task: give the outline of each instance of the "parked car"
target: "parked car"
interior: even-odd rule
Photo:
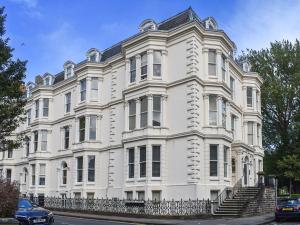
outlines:
[[[40,207],[29,200],[27,199],[20,199],[18,202],[17,210],[15,214],[15,218],[18,220],[20,225],[32,225],[36,224],[43,225],[50,225],[54,223],[53,213],[50,211],[46,209]]]
[[[298,218],[300,219],[300,198],[296,198],[298,199],[283,199],[279,201],[275,210],[275,219],[277,222],[281,220],[281,219]]]

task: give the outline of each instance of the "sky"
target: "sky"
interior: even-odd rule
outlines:
[[[86,57],[86,52],[91,48],[97,48],[101,51],[126,38],[137,33],[139,25],[144,19],[150,18],[158,22],[168,18],[186,9],[191,6],[201,19],[212,15],[216,20],[220,29],[224,30],[237,46],[238,53],[246,49],[259,49],[269,47],[269,43],[277,40],[288,39],[292,41],[300,37],[300,0],[135,0],[53,0],[0,0],[0,6],[5,6],[5,11],[7,15],[6,28],[6,36],[10,38],[9,45],[15,48],[14,57],[23,60],[28,60],[26,82],[33,80],[36,75],[42,75],[46,73],[56,74],[63,70],[63,65],[68,59],[78,63]]]

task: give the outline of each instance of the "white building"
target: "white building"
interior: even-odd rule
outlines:
[[[10,179],[19,181],[22,194],[37,196],[41,194],[49,196],[157,199],[198,199],[214,197],[227,186],[232,186],[242,177],[244,185],[254,185],[257,181],[257,172],[262,170],[263,151],[261,133],[261,116],[260,87],[263,81],[257,73],[249,72],[248,68],[242,69],[232,58],[236,47],[223,30],[218,29],[216,21],[211,17],[201,20],[190,8],[160,23],[149,19],[141,22],[139,33],[103,51],[92,49],[87,52],[87,59],[77,64],[67,60],[63,72],[56,75],[47,74],[37,77],[36,83],[29,82],[27,86],[28,103],[26,107],[28,118],[26,123],[19,128],[17,132],[25,132],[27,140],[22,148],[14,151],[4,152],[0,159],[0,172]]]

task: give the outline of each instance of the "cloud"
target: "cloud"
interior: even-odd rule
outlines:
[[[42,14],[39,9],[38,4],[38,0],[8,0],[14,3],[19,4],[22,6],[23,6],[23,11],[24,9],[25,14],[32,18],[37,19],[42,17]]]
[[[238,48],[238,52],[247,48],[258,49],[269,47],[269,43],[277,40],[288,39],[292,41],[300,37],[300,18],[299,14],[300,10],[300,1],[296,0],[287,0],[283,1],[279,0],[249,0],[247,1],[239,1],[235,7],[235,12],[232,16],[232,19],[225,25],[224,29],[236,43]]]
[[[44,70],[50,69],[49,72],[54,71],[58,71],[62,70],[63,63],[68,60],[73,60],[71,61],[77,62],[83,58],[84,54],[87,49],[87,44],[84,39],[83,39],[78,35],[76,33],[72,26],[68,23],[64,22],[55,30],[39,35],[39,39],[41,42],[42,48],[41,57],[42,57],[41,61],[45,62]]]

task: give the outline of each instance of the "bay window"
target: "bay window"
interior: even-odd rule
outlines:
[[[216,50],[210,49],[208,52],[208,75],[212,76],[216,76]]]
[[[247,124],[248,130],[248,143],[249,145],[253,145],[254,144],[253,142],[254,128],[254,122],[250,122],[250,120]]]
[[[155,126],[161,126],[161,96],[153,96],[153,120],[152,125]]]
[[[47,151],[47,137],[48,131],[46,130],[41,130],[41,151]]]
[[[248,107],[252,107],[253,105],[253,98],[252,93],[253,95],[252,88],[253,87],[247,87],[246,93],[247,91],[246,95],[247,93],[247,105]]]
[[[217,96],[215,95],[209,95],[209,125],[213,125],[213,126],[217,125]]]
[[[83,157],[81,156],[79,157],[77,157],[77,182],[83,182]]]
[[[82,79],[80,82],[80,99],[81,101],[85,101],[86,99],[86,79]]]
[[[134,148],[129,148],[128,151],[128,177],[130,178],[134,178],[135,161],[135,152]]]
[[[79,141],[81,142],[85,140],[85,117],[83,116],[79,118]]]
[[[39,100],[36,100],[35,103],[35,118],[39,118]]]
[[[45,180],[46,168],[46,164],[40,164],[39,179],[39,185],[44,186],[45,184]]]
[[[34,131],[34,152],[37,152],[38,148],[38,131]]]
[[[146,96],[145,96],[140,99],[140,109],[141,107],[140,113],[141,111],[140,116],[140,127],[143,128],[147,126],[148,112],[148,101]]]
[[[44,98],[43,101],[43,115],[44,117],[48,117],[49,113],[49,99],[48,98]]]
[[[134,56],[135,57],[131,57],[130,60],[130,83],[132,83],[136,81],[136,57]]]
[[[155,76],[160,77],[161,75],[161,61],[162,55],[161,51],[159,51],[155,50],[154,52],[153,67],[153,76]]]
[[[146,53],[142,53],[141,56],[141,80],[147,79],[147,53],[145,52]]]
[[[160,177],[161,163],[161,149],[160,151],[161,147],[159,146],[152,146],[152,177]]]
[[[98,97],[98,82],[99,84],[98,79],[97,77],[93,77],[91,80],[91,98],[93,99],[97,99]]]
[[[95,180],[95,156],[88,156],[88,182],[94,182]]]
[[[89,135],[89,139],[92,140],[96,140],[96,127],[97,117],[96,115],[92,115],[90,116],[90,120]]]
[[[218,176],[218,145],[210,145],[210,176]]]
[[[136,102],[135,100],[131,100],[128,102],[129,106],[129,130],[134,130],[136,127]]]
[[[140,148],[139,146],[140,154],[140,164],[139,162],[140,168],[140,177],[143,178],[141,177],[146,177],[146,146],[141,146]]]

